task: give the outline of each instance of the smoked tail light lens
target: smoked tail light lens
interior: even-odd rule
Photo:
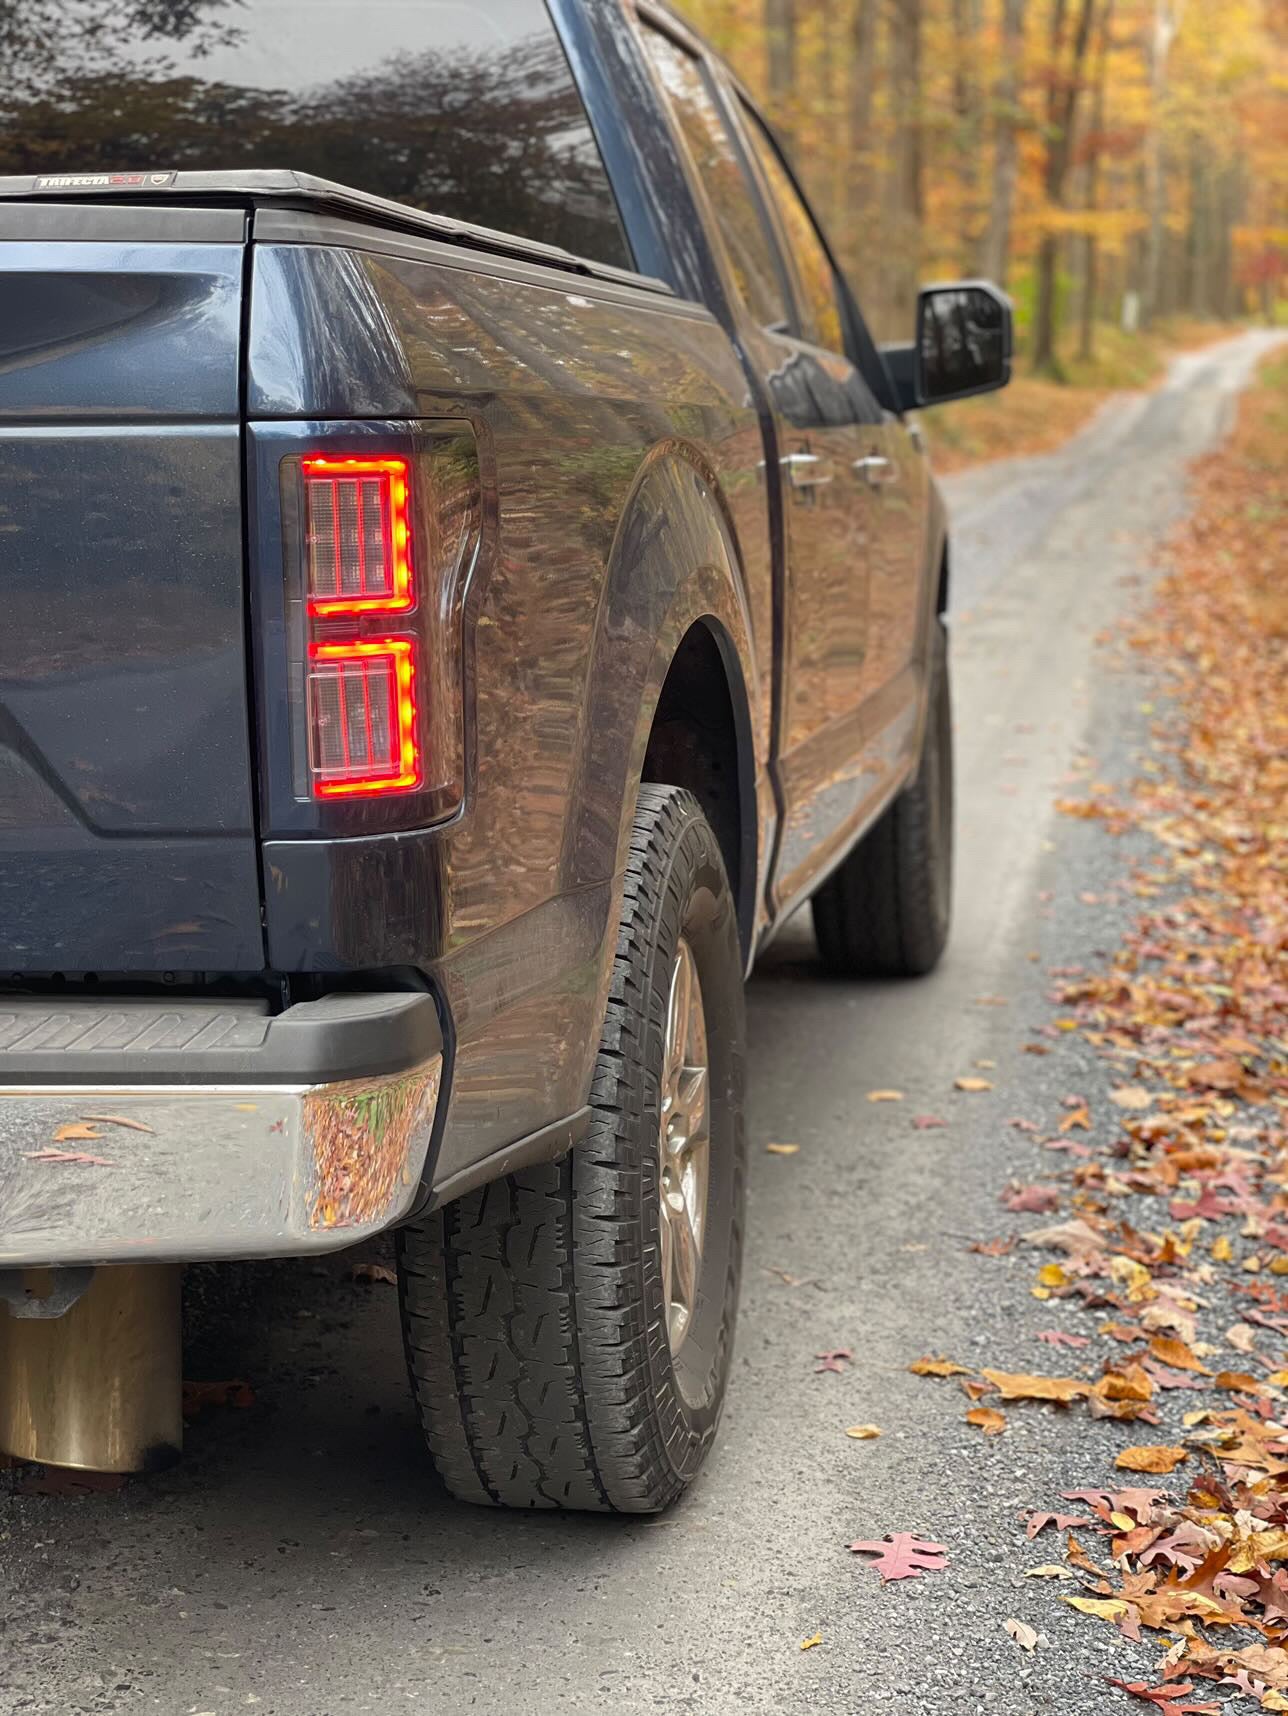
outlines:
[[[277,476],[283,561],[281,626],[274,631],[274,596],[263,598],[260,646],[264,654],[265,826],[275,835],[392,833],[447,819],[460,809],[465,789],[465,602],[483,537],[479,448],[470,424],[447,418],[408,423],[315,425],[316,439],[301,445],[289,426],[264,426],[255,433]],[[274,698],[284,667],[287,697]]]
[[[409,638],[310,643],[308,681],[309,761],[314,795],[325,798],[417,791],[424,783],[420,751],[415,646]]]

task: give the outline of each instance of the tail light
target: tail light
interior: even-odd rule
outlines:
[[[446,421],[396,433],[394,450],[366,430],[357,449],[287,452],[280,465],[286,580],[285,620],[290,675],[288,705],[292,757],[289,800],[273,794],[269,820],[276,829],[356,831],[415,826],[449,813],[459,803],[463,784],[461,604],[478,532],[479,502],[476,445],[468,427]]]

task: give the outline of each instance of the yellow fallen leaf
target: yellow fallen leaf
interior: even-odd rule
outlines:
[[[1227,1263],[1233,1260],[1233,1250],[1230,1238],[1222,1233],[1214,1242],[1211,1248],[1211,1255],[1214,1261]]]
[[[801,1147],[799,1143],[783,1143],[771,1142],[766,1145],[767,1153],[783,1156],[790,1156],[799,1152]]]
[[[1275,1712],[1288,1712],[1288,1698],[1282,1693],[1273,1689],[1269,1689],[1261,1695],[1261,1709]]]
[[[1003,1413],[994,1408],[984,1407],[974,1407],[965,1414],[966,1422],[974,1427],[980,1428],[986,1435],[994,1435],[1002,1433],[1006,1428],[1006,1419]]]
[[[1071,1579],[1076,1579],[1076,1575],[1068,1568],[1059,1564],[1042,1564],[1025,1570],[1025,1577]]]
[[[1253,1273],[1259,1272],[1262,1267],[1260,1257],[1254,1254],[1243,1260],[1241,1267],[1243,1271]]]
[[[1128,1448],[1119,1453],[1115,1461],[1117,1469],[1157,1474],[1169,1473],[1190,1457],[1184,1448],[1164,1445],[1141,1445]]]
[[[882,1433],[879,1427],[871,1424],[860,1424],[847,1427],[845,1431],[846,1436],[852,1439],[864,1441],[878,1438]]]
[[[939,1377],[943,1378],[969,1374],[969,1368],[961,1366],[952,1361],[927,1357],[915,1361],[907,1367],[913,1375]]]
[[[971,1093],[987,1091],[992,1089],[994,1084],[989,1080],[972,1076],[963,1076],[955,1079],[954,1083],[956,1088],[961,1091]]]
[[[1062,1595],[1061,1600],[1078,1611],[1111,1621],[1115,1621],[1127,1612],[1128,1604],[1124,1600],[1116,1598],[1100,1599],[1066,1596]]]
[[[898,1102],[904,1100],[904,1092],[894,1089],[879,1089],[867,1092],[867,1100],[872,1103]]]
[[[1288,1256],[1278,1255],[1271,1259],[1268,1265],[1269,1272],[1276,1275],[1283,1275],[1288,1274]]]
[[[1038,1275],[1038,1282],[1049,1289],[1068,1285],[1070,1278],[1061,1265],[1052,1263],[1041,1266]]]
[[[821,1632],[820,1631],[808,1638],[802,1640],[799,1647],[801,1651],[805,1651],[821,1645],[824,1641]]]

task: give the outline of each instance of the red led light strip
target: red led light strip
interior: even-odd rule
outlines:
[[[314,545],[310,542],[308,611],[316,618],[407,612],[414,606],[409,507],[409,469],[407,460],[401,457],[359,458],[330,458],[320,455],[304,458],[301,463],[306,486],[312,483],[329,485],[334,513],[334,552],[339,581],[341,551],[339,505],[339,479],[380,478],[380,512],[388,527],[386,542],[391,565],[390,591],[374,595],[315,595]],[[366,585],[366,546],[360,483],[358,489],[357,547],[360,585]]]
[[[422,768],[417,736],[417,692],[414,645],[408,638],[383,638],[330,643],[313,641],[309,646],[310,661],[341,664],[383,658],[392,662],[394,677],[392,712],[394,723],[394,755],[390,764],[382,768],[373,766],[368,773],[345,773],[344,777],[328,776],[313,763],[313,793],[320,798],[413,791],[422,785]],[[364,678],[363,688],[368,758],[373,751],[369,686]],[[341,687],[340,718],[347,723],[347,707]],[[317,718],[311,701],[310,720]]]

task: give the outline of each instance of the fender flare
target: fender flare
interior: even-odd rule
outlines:
[[[715,473],[692,443],[672,439],[655,445],[641,464],[621,513],[608,558],[591,652],[581,777],[584,784],[581,814],[570,819],[569,836],[580,848],[572,857],[576,873],[622,876],[647,745],[662,688],[681,643],[695,625],[704,625],[715,642],[724,670],[737,739],[740,842],[739,924],[746,953],[754,930],[760,854],[758,796],[762,759],[757,753],[754,712],[761,707],[762,677],[755,651],[736,538]]]

